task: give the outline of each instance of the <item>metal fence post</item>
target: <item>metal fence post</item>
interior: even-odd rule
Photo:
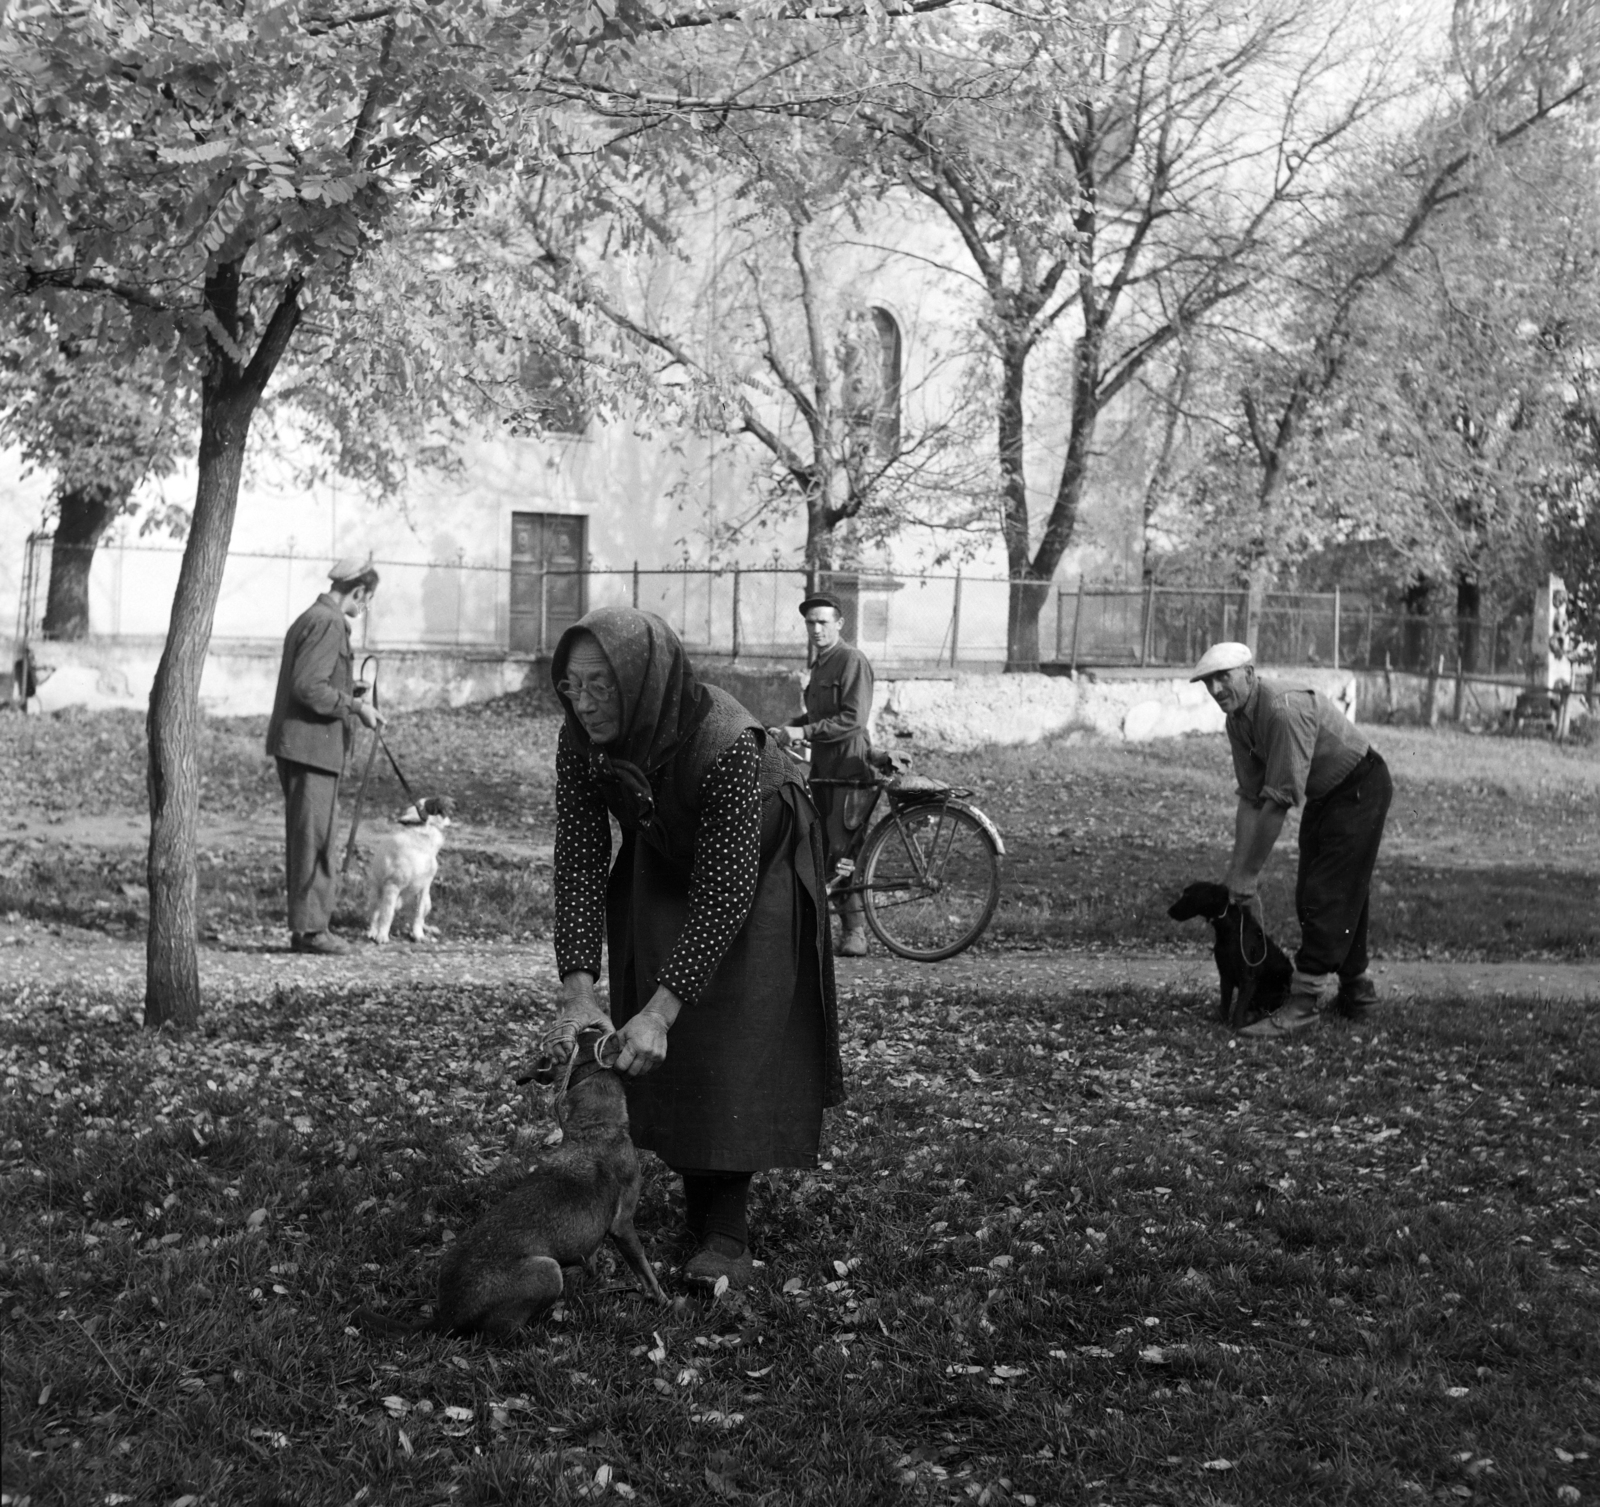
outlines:
[[[550,647],[548,643],[548,561],[541,558],[539,572],[539,629],[538,636],[539,652],[548,652]]]
[[[639,565],[636,559],[632,569],[632,607],[637,610],[639,606]]]
[[[1341,608],[1341,596],[1340,587],[1336,584],[1334,589],[1333,600],[1333,631],[1332,668],[1337,671],[1340,666]]]
[[[741,651],[741,626],[740,622],[741,606],[741,592],[742,580],[741,569],[736,563],[733,574],[732,656],[737,661]]]
[[[455,641],[458,646],[461,642],[462,622],[463,617],[465,577],[464,572],[464,549],[458,548],[457,568],[456,572],[457,588],[457,605],[455,629]]]
[[[1076,670],[1083,597],[1083,580],[1080,574],[1075,595],[1075,603],[1069,660],[1069,674],[1075,675]]]
[[[962,574],[959,566],[955,578],[951,628],[951,641],[950,664],[953,670],[957,666],[961,608],[962,602]]]
[[[1154,588],[1153,583],[1146,584],[1142,606],[1141,633],[1139,651],[1139,664],[1141,668],[1147,666],[1148,662],[1151,634],[1153,630],[1153,604]]]

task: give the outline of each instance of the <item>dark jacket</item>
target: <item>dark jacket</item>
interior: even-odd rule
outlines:
[[[272,715],[267,732],[266,748],[269,755],[337,774],[342,770],[353,729],[355,707],[349,622],[333,596],[324,593],[292,624],[286,636]]]

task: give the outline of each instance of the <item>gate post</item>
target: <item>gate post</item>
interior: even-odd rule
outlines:
[[[741,592],[742,578],[740,566],[734,565],[733,584],[732,658],[737,661],[741,651]]]

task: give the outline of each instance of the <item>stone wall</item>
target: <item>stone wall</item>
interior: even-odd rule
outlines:
[[[871,728],[876,742],[887,744],[904,737],[926,748],[954,751],[994,744],[1025,744],[1077,730],[1112,739],[1138,741],[1222,730],[1223,717],[1203,688],[1178,675],[1129,670],[1121,675],[1083,672],[1075,676],[967,674],[878,680]],[[524,692],[549,700],[546,661],[491,651],[388,651],[379,657],[379,702],[388,711],[461,705]],[[68,706],[145,711],[161,648],[160,642],[89,642],[36,644],[34,651],[43,678],[36,707],[48,713]],[[268,715],[272,706],[281,646],[265,643],[213,647],[200,683],[202,709],[214,716]],[[795,667],[705,662],[699,667],[703,680],[727,688],[767,725],[786,721],[801,711],[801,674]],[[1359,688],[1363,709],[1381,689],[1382,679],[1326,670],[1266,670],[1267,675],[1324,689],[1355,718]]]
[[[1083,673],[1070,677],[1038,675],[975,676],[879,681],[873,736],[881,743],[904,737],[931,749],[958,751],[994,744],[1025,744],[1074,731],[1133,742],[1198,733],[1222,732],[1224,717],[1203,687],[1180,676],[1131,671],[1124,676]],[[1357,711],[1355,676],[1351,672],[1269,668],[1263,673],[1292,683],[1314,685],[1338,701],[1354,721]]]
[[[34,652],[41,681],[35,706],[46,712],[72,707],[145,711],[162,647],[160,641],[137,642],[88,640],[74,643],[36,642]],[[379,702],[386,710],[403,711],[425,706],[459,706],[521,691],[536,674],[542,680],[543,664],[528,658],[512,658],[497,650],[488,653],[419,651],[384,653],[379,660]],[[268,715],[272,709],[282,645],[215,646],[208,655],[201,679],[201,708],[211,716]]]

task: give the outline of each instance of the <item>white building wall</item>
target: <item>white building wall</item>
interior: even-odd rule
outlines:
[[[465,449],[456,472],[414,474],[404,495],[374,502],[336,483],[301,484],[289,466],[254,453],[242,486],[232,551],[213,631],[219,639],[274,639],[323,586],[331,558],[371,553],[383,572],[383,586],[364,630],[369,644],[505,645],[509,634],[509,558],[513,512],[585,514],[589,565],[600,573],[690,565],[799,563],[804,520],[786,517],[743,544],[712,549],[718,525],[749,512],[773,458],[749,439],[658,431],[646,435],[618,422],[591,425],[587,435],[536,440],[487,435]],[[972,336],[974,285],[963,273],[965,256],[941,221],[902,206],[832,253],[828,297],[888,308],[902,327],[908,400],[903,422],[915,431],[948,397],[954,369],[923,387],[929,361]],[[177,573],[177,543],[161,536],[140,537],[136,520],[125,520],[98,555],[92,580],[91,621],[96,635],[157,636],[164,633]],[[1137,573],[1138,503],[1123,483],[1087,500],[1058,578]],[[639,295],[657,310],[691,302],[712,355],[739,308],[713,258],[684,255],[647,269]],[[962,656],[1004,657],[1005,588],[979,586],[976,578],[1004,578],[1006,561],[997,534],[965,557],[959,634]],[[14,463],[0,474],[0,608],[8,628],[16,619],[24,537],[42,518],[48,490],[44,477],[21,478]],[[1034,520],[1042,530],[1059,474],[1065,413],[1047,384],[1048,352],[1037,359],[1028,461]],[[954,626],[954,581],[935,581],[893,593],[879,627],[945,652]],[[915,576],[948,549],[948,536],[911,526],[870,560],[873,567]],[[630,577],[592,580],[589,605],[631,600]],[[193,497],[194,475],[188,467],[151,490],[170,500]],[[783,403],[760,398],[764,418],[783,423]],[[1041,627],[1046,653],[1055,635],[1053,602]],[[979,426],[979,444],[993,448],[992,426]],[[707,599],[704,617],[714,628],[719,607]],[[699,604],[679,603],[698,620]]]

